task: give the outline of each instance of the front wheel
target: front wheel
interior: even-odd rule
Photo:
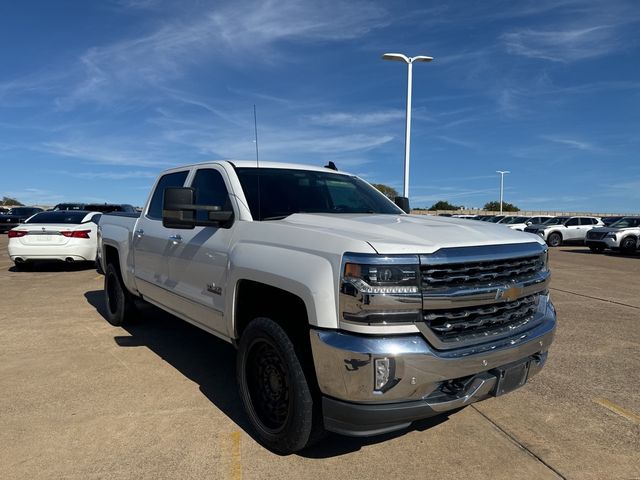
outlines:
[[[622,240],[620,246],[620,251],[626,254],[633,253],[636,249],[636,239],[632,237],[627,237]]]
[[[322,428],[321,422],[314,413],[313,389],[304,373],[301,363],[287,334],[277,323],[268,318],[261,317],[253,320],[246,328],[242,335],[237,355],[237,378],[241,399],[251,424],[254,428],[261,443],[274,452],[281,454],[288,454],[301,450],[317,437]]]
[[[560,246],[562,242],[562,238],[560,234],[558,233],[553,233],[549,235],[547,240],[547,244],[552,247],[556,247]]]

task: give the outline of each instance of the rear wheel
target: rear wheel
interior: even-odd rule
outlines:
[[[242,335],[237,355],[237,378],[242,402],[251,423],[254,428],[261,443],[276,453],[289,454],[300,450],[322,436],[323,428],[321,419],[317,414],[318,404],[314,404],[313,389],[304,372],[303,368],[292,343],[284,330],[275,322],[269,318],[259,317],[250,322]]]
[[[548,236],[547,240],[547,244],[552,247],[556,247],[560,246],[562,242],[562,238],[560,234],[558,233],[552,233]]]
[[[120,274],[116,267],[113,263],[109,263],[105,272],[104,289],[105,294],[106,314],[107,319],[113,326],[121,326],[130,318],[135,309],[135,307],[133,299],[123,284]]]
[[[600,246],[589,246],[589,249],[594,253],[601,253],[604,251],[604,247]]]
[[[621,241],[620,248],[621,252],[626,254],[633,253],[636,249],[636,239],[632,237],[626,237]]]

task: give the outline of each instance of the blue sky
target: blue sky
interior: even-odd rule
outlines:
[[[557,0],[462,2],[237,0],[228,2],[135,0],[91,1],[43,1],[3,2],[0,9],[0,192],[27,203],[52,204],[62,201],[107,201],[143,204],[153,179],[163,168],[213,159],[254,159],[253,104],[257,106],[261,159],[321,165],[332,159],[338,167],[402,190],[406,66],[381,60],[384,52],[432,55],[434,62],[414,66],[411,203],[415,207],[429,206],[440,199],[474,208],[499,197],[499,178],[494,170],[508,170],[504,199],[524,209],[544,209],[640,212],[640,10],[636,1]]]

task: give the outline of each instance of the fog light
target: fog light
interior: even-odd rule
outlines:
[[[375,359],[374,365],[375,371],[375,385],[374,390],[378,391],[382,391],[389,381],[390,373],[390,362],[389,358],[383,358]]]

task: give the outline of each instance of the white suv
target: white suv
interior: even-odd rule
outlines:
[[[624,253],[633,253],[638,247],[638,242],[640,238],[640,217],[624,217],[607,227],[595,228],[588,232],[585,242],[592,252],[599,253],[608,248],[612,250],[618,250]]]
[[[540,225],[535,225],[525,228],[525,232],[537,234],[543,238],[549,246],[554,247],[560,246],[564,243],[578,243],[583,244],[586,238],[587,232],[595,227],[604,226],[600,218],[583,216],[565,217],[556,217],[551,219]]]

